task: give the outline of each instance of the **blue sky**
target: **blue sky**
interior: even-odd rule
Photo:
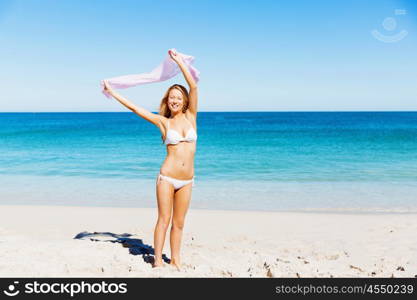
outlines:
[[[98,82],[104,78],[151,71],[165,56],[167,49],[173,48],[196,57],[196,66],[201,72],[199,110],[204,111],[260,111],[417,110],[417,6],[415,1],[394,0],[368,1],[208,1],[123,1],[98,1],[0,0],[0,76],[2,91],[0,98],[0,111],[127,111],[119,104],[102,96]],[[155,112],[167,87],[176,82],[186,84],[181,75],[168,81],[120,91],[137,104]],[[370,32],[375,29],[387,36],[394,36],[404,30],[408,31],[404,39],[394,43],[386,43],[375,38]],[[387,18],[396,22],[394,28],[385,26]],[[405,14],[395,14],[397,8],[405,10]]]

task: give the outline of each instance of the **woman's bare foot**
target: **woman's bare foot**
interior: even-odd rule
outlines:
[[[170,267],[171,266],[175,268],[179,271],[181,271],[181,266],[175,263],[170,263]]]
[[[174,267],[179,271],[181,271],[181,264],[173,260],[171,260],[170,265],[170,266]]]
[[[154,261],[152,265],[153,268],[163,267],[164,265],[162,261],[162,260],[160,261]]]

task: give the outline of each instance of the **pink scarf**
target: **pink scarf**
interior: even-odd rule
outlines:
[[[112,88],[118,89],[122,89],[144,84],[164,81],[169,79],[177,75],[181,71],[177,64],[168,54],[164,61],[149,73],[145,73],[128,75],[106,79],[109,84]],[[182,59],[184,63],[188,68],[195,81],[198,82],[199,80],[200,72],[196,68],[192,66],[195,58],[192,56],[188,55],[178,52],[174,49],[170,49],[169,51],[173,51],[177,53]],[[108,93],[103,90],[103,93],[109,98],[111,97]],[[101,85],[103,89],[105,88],[102,80]]]

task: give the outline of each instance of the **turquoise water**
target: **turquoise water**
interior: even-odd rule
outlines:
[[[417,207],[417,112],[201,112],[198,117],[198,140],[196,158],[196,185],[193,191],[193,206],[197,208],[266,210],[365,210],[414,211]],[[131,113],[1,113],[0,118],[0,204],[36,204],[93,205],[155,207],[155,180],[166,151],[157,128]]]

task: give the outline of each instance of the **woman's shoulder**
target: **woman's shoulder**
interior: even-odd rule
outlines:
[[[192,113],[187,109],[185,113],[185,116],[187,119],[188,120],[194,124],[196,123],[196,120],[197,116]]]
[[[160,123],[159,121],[158,127],[162,130],[166,130],[169,125],[168,122],[169,122],[169,118],[165,117],[166,116],[159,115]]]

